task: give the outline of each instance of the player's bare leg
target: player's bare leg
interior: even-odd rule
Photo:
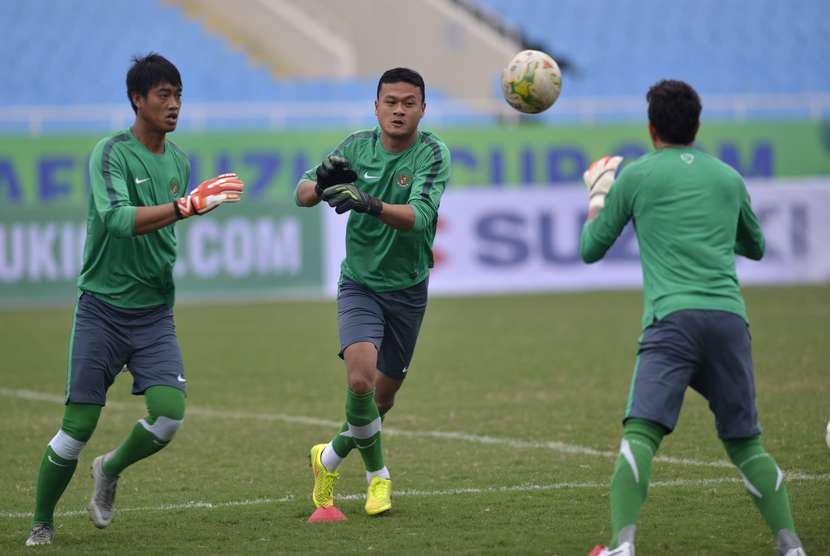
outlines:
[[[375,387],[375,401],[382,419],[394,405],[395,397],[403,382],[389,377],[376,370],[374,383]]]

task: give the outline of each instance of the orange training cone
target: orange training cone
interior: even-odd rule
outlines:
[[[326,507],[321,506],[315,510],[308,520],[309,523],[329,522],[345,521],[347,518],[336,506]]]

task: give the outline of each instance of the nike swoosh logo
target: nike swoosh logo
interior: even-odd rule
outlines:
[[[182,383],[185,383],[186,381],[186,380],[180,373],[177,377],[177,380]]]
[[[376,176],[373,176],[369,175],[368,171],[366,171],[363,176],[365,180],[366,179],[377,179],[381,177],[380,175]]]
[[[145,178],[143,179],[135,178],[135,184],[138,185],[139,185],[150,180],[152,178]]]
[[[62,464],[52,459],[51,455],[47,455],[47,459],[53,464],[60,467],[70,467],[70,465],[68,464]]]
[[[360,445],[356,440],[355,443],[359,449],[366,449],[372,447],[377,442],[377,438],[374,438],[370,444],[366,445]]]

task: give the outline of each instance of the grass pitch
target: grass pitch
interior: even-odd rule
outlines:
[[[640,292],[431,299],[410,375],[384,425],[384,449],[395,487],[393,511],[373,519],[361,511],[366,485],[357,452],[342,465],[336,500],[350,520],[334,524],[306,524],[312,509],[307,454],[311,445],[330,439],[343,419],[344,371],[337,350],[335,303],[268,303],[177,307],[176,320],[189,380],[188,415],[175,441],[159,454],[126,470],[119,485],[117,518],[107,530],[95,530],[83,511],[92,485],[87,471],[93,457],[116,446],[143,413],[143,398],[130,396],[131,377],[122,374],[114,385],[95,434],[82,453],[79,468],[59,506],[53,547],[24,548],[34,499],[35,479],[44,446],[59,428],[71,308],[0,312],[0,439],[0,553],[271,554],[521,554],[582,555],[609,537],[608,483],[621,432],[620,423],[637,346],[641,306]],[[752,327],[759,407],[766,446],[786,473],[797,528],[809,554],[830,554],[830,452],[824,442],[830,384],[830,287],[747,289],[746,295]],[[663,441],[639,527],[637,554],[775,555],[770,534],[726,458],[704,400],[690,390],[677,431]]]

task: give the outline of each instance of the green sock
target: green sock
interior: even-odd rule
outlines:
[[[758,436],[750,438],[723,441],[728,455],[740,472],[753,501],[775,536],[782,530],[787,530],[795,534],[795,528],[790,509],[788,493],[783,480],[783,474],[772,457],[762,447],[760,439]]]
[[[348,389],[347,393],[346,413],[348,429],[337,435],[349,438],[360,451],[366,470],[370,472],[379,470],[384,467],[381,439],[381,421],[374,397],[374,389],[364,394],[357,394]],[[335,451],[341,456],[340,452],[335,446]],[[343,448],[342,442],[339,447]]]
[[[104,473],[112,477],[119,475],[125,468],[134,463],[152,455],[159,451],[166,446],[167,442],[161,441],[148,431],[141,423],[137,423],[133,428],[127,438],[112,454],[109,458],[104,460],[103,469]]]
[[[185,407],[185,394],[180,390],[167,386],[155,386],[146,390],[144,394],[149,416],[141,420],[135,425],[125,441],[104,461],[103,472],[110,476],[117,476],[128,466],[152,455],[164,448],[172,438],[184,417]]]
[[[46,523],[53,526],[54,509],[77,468],[78,460],[66,460],[57,455],[51,447],[47,446],[41,464],[37,481],[36,504],[32,523]]]
[[[339,431],[332,440],[332,447],[337,455],[342,458],[346,458],[351,451],[356,447],[355,443],[352,437],[342,435],[350,429],[347,421],[344,421]]]
[[[641,508],[647,496],[650,477],[652,460],[666,431],[661,425],[644,419],[631,418],[625,422],[620,454],[617,459],[611,482],[611,497],[612,539],[609,546],[614,549],[622,542],[634,542],[634,532]]]
[[[348,421],[344,421],[337,435],[332,440],[332,445],[335,452],[340,458],[346,458],[353,448],[357,448],[353,438],[349,436],[345,436],[341,434],[349,430]],[[381,421],[383,423],[385,415],[380,415]]]
[[[40,466],[37,481],[35,508],[32,524],[43,523],[54,525],[54,509],[77,468],[79,454],[94,432],[101,410],[101,405],[67,403],[65,407],[60,430],[50,442],[46,449]],[[65,456],[61,456],[56,453],[55,448]]]

